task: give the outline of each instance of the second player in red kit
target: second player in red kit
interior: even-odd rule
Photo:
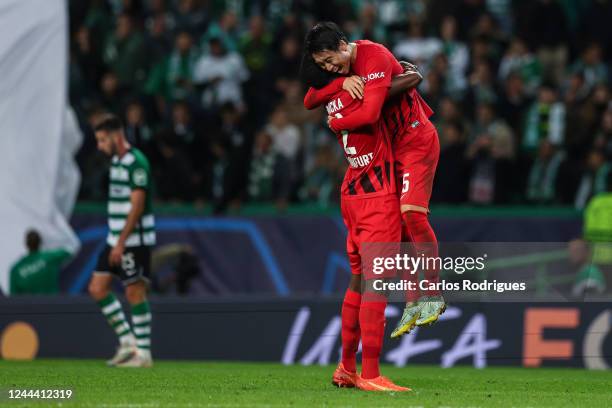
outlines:
[[[329,127],[336,132],[351,131],[376,122],[381,117],[392,143],[402,216],[402,241],[411,243],[413,253],[422,253],[428,257],[438,257],[437,239],[428,221],[429,201],[439,154],[439,144],[436,130],[428,119],[433,112],[415,89],[411,90],[385,102],[386,90],[392,76],[402,72],[402,67],[390,52],[383,45],[367,41],[346,42],[344,35],[334,23],[318,23],[308,34],[311,43],[308,50],[317,64],[324,70],[345,75],[358,74],[365,82],[363,104],[359,111],[340,118],[330,118]],[[408,332],[416,325],[426,325],[436,321],[445,308],[445,303],[439,291],[432,290],[421,295],[418,291],[407,291],[407,304],[402,318],[391,337],[396,337]],[[426,279],[432,283],[439,282],[438,270],[423,270]],[[418,275],[410,275],[409,279],[416,280]]]

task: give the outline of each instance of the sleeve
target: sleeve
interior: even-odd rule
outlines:
[[[304,107],[309,110],[316,108],[326,103],[331,99],[333,95],[342,90],[342,86],[345,79],[345,77],[341,77],[333,80],[327,85],[321,89],[317,89],[310,87],[304,98]]]
[[[391,56],[381,52],[375,52],[363,57],[367,58],[365,66],[364,74],[362,75],[366,80],[365,90],[381,87],[390,88],[393,74],[393,67],[391,59],[390,61]]]
[[[360,127],[373,124],[379,119],[382,107],[388,92],[388,88],[378,87],[367,91],[364,95],[364,99],[361,107],[347,116],[342,118],[335,118],[331,120],[330,125],[331,128],[334,132],[339,133],[343,130],[351,131]]]
[[[376,53],[371,55],[363,56],[363,58],[367,58],[366,66],[364,75],[366,82],[362,107],[358,110],[350,114],[343,118],[331,120],[331,128],[335,131],[348,130],[350,131],[363,126],[373,124],[378,120],[392,80],[392,64],[387,55],[383,53]]]
[[[149,188],[150,180],[149,167],[143,163],[136,162],[133,166],[130,172],[130,177],[129,184],[132,189],[142,189],[146,190]]]

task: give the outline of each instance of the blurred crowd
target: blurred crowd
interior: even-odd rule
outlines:
[[[612,45],[612,0],[325,0],[70,0],[70,99],[84,130],[101,112],[112,111],[124,118],[128,139],[148,156],[152,164],[157,201],[209,204],[219,213],[247,202],[275,203],[280,209],[294,202],[314,202],[326,207],[339,199],[338,187],[347,164],[330,131],[326,128],[324,110],[306,111],[301,103],[305,91],[298,78],[304,34],[316,21],[331,20],[341,25],[350,40],[368,39],[385,44],[397,57],[417,64],[425,77],[419,90],[436,113],[432,118],[440,133],[441,155],[432,198],[432,204],[560,204],[583,208],[591,196],[605,189],[612,156],[612,107],[610,96]],[[101,201],[106,195],[106,160],[97,154],[93,137],[87,137],[78,158],[83,175],[80,199]]]

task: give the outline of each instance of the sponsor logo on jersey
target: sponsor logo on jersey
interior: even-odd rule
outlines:
[[[364,81],[365,82],[374,80],[379,79],[381,79],[385,77],[385,73],[383,72],[377,72],[375,73],[371,73],[366,76],[362,77],[362,78]]]

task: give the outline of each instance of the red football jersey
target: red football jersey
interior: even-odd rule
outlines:
[[[341,189],[341,194],[346,198],[363,198],[363,195],[379,195],[396,193],[394,174],[391,167],[392,159],[391,144],[386,132],[382,127],[382,121],[380,120],[373,125],[364,126],[352,131],[343,131],[336,134],[338,142],[343,149],[346,158],[349,163]],[[352,98],[349,93],[340,87],[344,78],[339,78],[320,90],[310,89],[305,98],[305,104],[309,107],[318,105],[306,103],[307,100],[320,100],[323,96],[326,101],[325,106],[328,116],[343,117],[359,110],[362,100]]]
[[[363,78],[366,84],[365,91],[379,87],[390,87],[392,77],[403,73],[403,68],[389,50],[383,45],[366,40],[357,40],[358,45],[356,59],[351,65],[351,71]],[[415,88],[411,90],[386,101],[381,112],[381,118],[389,134],[391,141],[394,146],[402,142],[399,137],[412,128],[427,122],[433,111],[422,98]]]

